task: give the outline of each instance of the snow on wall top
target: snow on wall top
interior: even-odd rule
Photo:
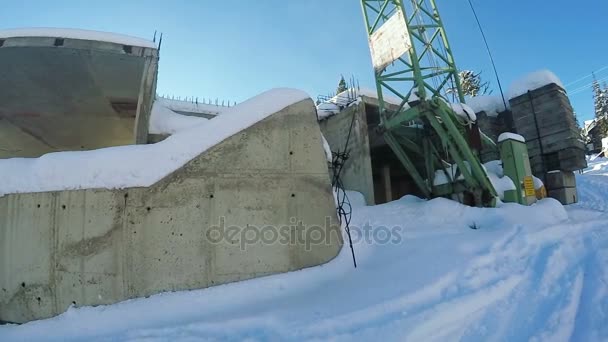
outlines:
[[[218,143],[289,106],[310,97],[304,92],[292,89],[274,89],[261,94],[227,110],[225,114],[203,124],[179,131],[161,142],[150,145],[137,145],[114,147],[90,151],[57,152],[44,155],[39,158],[22,158],[0,159],[0,196],[12,193],[22,193],[99,188],[113,189],[150,186]]]
[[[508,132],[504,132],[506,133],[502,133],[498,138],[498,143],[500,143],[507,140],[514,140],[520,142],[525,143],[526,141],[524,137],[520,135]]]
[[[185,115],[181,115],[173,111],[166,107],[160,102],[156,100],[153,105],[151,113],[149,128],[149,133],[154,134],[174,134],[182,130],[202,124],[204,124],[210,120],[208,119]]]
[[[149,40],[131,36],[114,33],[79,29],[55,28],[20,28],[16,29],[0,30],[0,39],[23,37],[43,37],[62,38],[73,39],[108,42],[112,43],[156,49],[155,43]]]
[[[377,91],[366,88],[362,88],[358,89],[350,88],[326,101],[317,105],[318,116],[320,120],[330,117],[339,113],[342,109],[350,104],[354,103],[358,104],[362,96],[375,99],[378,99]],[[386,103],[392,104],[397,106],[401,105],[402,100],[395,96],[384,94],[383,99]],[[404,109],[409,108],[406,103]]]
[[[478,96],[467,99],[467,103],[476,113],[485,112],[489,116],[496,117],[500,113],[506,110],[504,102],[500,96]]]
[[[564,86],[559,78],[555,74],[548,70],[541,70],[529,74],[514,82],[511,86],[508,92],[508,98],[512,99],[527,93],[528,91],[532,91],[536,89],[540,88],[549,84],[556,84],[564,89]]]
[[[202,114],[217,115],[221,114],[232,107],[218,105],[199,103],[194,102],[190,101],[177,100],[159,97],[156,101],[157,101],[167,108],[173,111],[180,111],[185,112]]]

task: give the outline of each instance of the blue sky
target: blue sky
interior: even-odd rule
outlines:
[[[194,96],[241,101],[272,87],[292,87],[306,90],[313,97],[334,91],[340,74],[357,78],[362,86],[373,87],[373,75],[359,0],[214,0],[138,1],[117,0],[91,1],[5,0],[0,15],[0,28],[40,26],[84,28],[128,34],[151,39],[155,30],[162,31],[164,35],[161,57],[158,93],[185,96]],[[474,0],[483,23],[505,88],[515,79],[529,72],[545,68],[553,70],[566,85],[608,65],[608,24],[606,20],[608,0]],[[443,17],[459,68],[480,71],[496,86],[489,61],[466,0],[437,0]],[[585,120],[594,116],[591,89],[571,95],[571,100],[581,119]],[[568,86],[569,90],[577,89],[591,82],[589,78]],[[598,73],[598,78],[608,77],[608,68]]]

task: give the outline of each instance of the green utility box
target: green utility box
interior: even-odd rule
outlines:
[[[525,205],[531,205],[537,201],[533,177],[530,165],[527,146],[523,137],[513,134],[506,134],[499,136],[499,147],[504,171],[504,175],[510,177],[517,189],[509,191],[505,191],[504,196],[504,201],[507,202],[519,203]]]

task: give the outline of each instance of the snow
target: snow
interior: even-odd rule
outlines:
[[[473,123],[473,122],[477,121],[477,118],[474,110],[466,104],[460,103],[448,103],[450,106],[458,116],[469,122]]]
[[[492,173],[498,176],[499,177],[503,177],[504,175],[503,162],[500,160],[493,160],[495,161],[490,161],[484,164],[483,164],[487,171],[487,172]]]
[[[208,119],[184,115],[178,114],[164,106],[162,103],[156,100],[153,105],[150,120],[149,133],[154,134],[174,134],[181,130],[203,124],[209,121]]]
[[[555,74],[548,70],[541,70],[529,74],[514,82],[511,86],[508,92],[508,98],[512,99],[525,94],[529,91],[533,91],[549,84],[556,84],[562,88],[565,88],[562,82]]]
[[[160,97],[155,100],[160,103],[169,109],[176,112],[182,112],[204,114],[212,115],[216,116],[221,114],[227,111],[232,107],[210,104],[184,100],[177,100]]]
[[[544,188],[544,184],[542,180],[534,176],[533,175],[534,186],[535,190],[540,190],[543,186]]]
[[[310,97],[302,91],[291,89],[275,89],[266,92],[226,111],[225,114],[203,124],[184,129],[158,143],[150,145],[135,145],[106,148],[92,151],[64,152],[46,154],[39,158],[22,158],[0,159],[0,196],[11,193],[23,193],[96,188],[117,189],[121,188],[150,186],[213,146],[244,129],[249,127],[272,114],[290,105]]]
[[[510,178],[504,175],[502,162],[497,160],[489,162],[483,165],[489,179],[501,200],[504,200],[504,192],[514,190],[516,190],[514,183]],[[434,187],[450,183],[450,180],[463,180],[464,176],[459,171],[458,164],[454,164],[447,167],[445,171],[441,170],[436,170],[433,182]],[[470,164],[465,161],[468,171],[471,172]]]
[[[42,37],[61,38],[109,42],[111,43],[157,49],[155,43],[149,40],[120,34],[97,31],[78,29],[56,28],[50,28],[41,27],[37,28],[21,28],[0,30],[0,39],[14,38],[19,37]]]
[[[377,91],[365,88],[358,89],[350,88],[328,100],[317,105],[318,119],[323,120],[339,113],[345,108],[350,105],[359,104],[362,96],[369,97],[369,98],[378,99]],[[383,94],[383,100],[387,103],[399,106],[402,102],[401,98],[387,94]],[[404,110],[410,108],[406,103],[404,106]]]
[[[318,119],[321,120],[337,114],[340,113],[340,107],[334,103],[326,102],[322,103],[320,103],[317,107]]]
[[[511,178],[507,176],[499,177],[495,174],[491,173],[488,173],[488,177],[490,180],[500,199],[500,200],[504,200],[505,192],[512,191],[516,190],[516,187],[514,183]]]
[[[329,144],[323,134],[321,134],[323,145],[324,150],[327,161],[331,163],[333,161],[333,157],[330,145]]]
[[[591,165],[584,175],[577,176],[581,202],[566,209],[554,200],[546,199],[530,207],[506,203],[495,209],[470,208],[444,199],[425,201],[410,196],[380,206],[365,206],[355,199],[352,224],[358,268],[353,269],[349,248],[345,247],[337,258],[323,266],[200,290],[161,294],[108,306],[73,308],[58,317],[26,324],[0,326],[0,341],[45,341],[238,340],[248,340],[421,341],[467,340],[484,341],[604,341],[608,339],[608,194],[608,159],[603,159]],[[389,228],[392,240],[387,243],[366,236],[379,236]],[[356,196],[347,191],[352,203]]]
[[[503,141],[509,140],[513,140],[524,143],[526,142],[524,137],[520,135],[508,132],[504,132],[506,133],[502,133],[498,138],[498,143],[505,142]]]
[[[467,105],[476,113],[485,112],[488,116],[492,117],[496,117],[500,113],[506,110],[503,100],[500,96],[490,96],[482,96],[472,97],[467,100]]]
[[[545,199],[530,207],[505,203],[494,209],[470,208],[445,199],[426,201],[410,196],[382,205],[365,207],[357,193],[347,192],[353,206],[352,228],[358,268],[353,268],[349,248],[345,246],[338,257],[328,264],[299,271],[193,291],[166,293],[107,306],[72,308],[58,317],[26,324],[0,326],[0,341],[196,341],[200,340],[299,341],[303,340],[364,341],[608,341],[608,179],[608,159],[599,158],[581,175],[577,175],[580,200],[578,204],[565,207],[552,199]],[[380,239],[388,230],[391,240]]]

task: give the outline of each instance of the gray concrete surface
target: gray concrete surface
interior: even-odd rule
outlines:
[[[147,126],[142,130],[149,117],[149,105],[138,100],[150,101],[155,92],[158,54],[156,50],[148,48],[128,47],[112,43],[65,39],[62,46],[57,46],[54,38],[7,38],[0,48],[0,158],[21,157],[37,157],[48,152],[72,150],[86,150],[104,147],[130,144],[134,142],[135,121],[139,109],[142,114],[139,126],[140,136],[147,137]]]
[[[375,204],[374,193],[374,186],[371,161],[370,146],[365,108],[365,104],[362,102],[347,108],[338,114],[319,122],[322,132],[331,148],[332,152],[343,151],[346,149],[350,149],[350,155],[342,170],[341,176],[345,189],[360,192],[365,198],[367,204],[371,205]]]
[[[315,235],[303,234],[302,240],[289,243],[255,242],[242,249],[238,241],[211,242],[208,237],[224,218],[226,227],[233,225],[243,228],[271,226],[286,227],[291,236],[299,230],[293,224],[298,222],[321,233],[329,233],[331,224],[338,224],[322,142],[313,102],[309,99],[290,106],[213,147],[152,187],[117,190],[96,189],[39,193],[11,194],[0,198],[0,321],[24,322],[53,316],[63,312],[70,306],[110,304],[130,298],[146,296],[165,291],[195,289],[314,266],[327,262],[337,255],[342,245],[339,226],[327,243],[313,244]]]

